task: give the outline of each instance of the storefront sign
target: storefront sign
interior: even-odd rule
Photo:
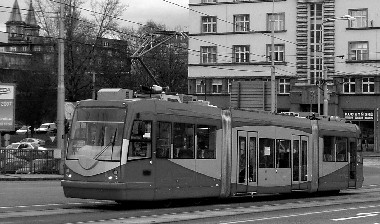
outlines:
[[[348,120],[362,120],[373,121],[374,119],[374,112],[372,111],[345,111],[344,114],[344,118]]]
[[[15,85],[13,84],[7,84],[3,83],[1,84],[0,85],[0,131],[14,131],[14,115],[15,109],[14,105],[15,101]]]

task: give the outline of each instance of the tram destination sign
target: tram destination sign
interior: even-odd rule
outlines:
[[[372,111],[345,111],[344,114],[345,118],[349,120],[374,120],[374,112]]]
[[[5,83],[0,83],[0,131],[14,131],[15,105],[15,84]]]

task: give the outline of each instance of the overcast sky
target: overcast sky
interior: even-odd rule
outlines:
[[[136,22],[144,24],[147,20],[152,20],[158,23],[166,24],[167,29],[173,29],[178,26],[183,27],[183,30],[187,31],[188,21],[188,10],[175,5],[169,3],[163,0],[121,0],[122,3],[129,6],[123,14],[121,18],[125,20]],[[7,22],[10,16],[11,8],[6,7],[13,7],[14,0],[1,0],[0,7],[0,31],[5,32],[5,22]],[[189,0],[166,0],[183,6],[187,8]],[[27,9],[29,0],[18,0],[19,5],[20,9]],[[136,26],[131,23],[127,22],[119,21],[121,26]],[[21,10],[23,21],[25,18],[26,10]],[[82,7],[91,10],[90,6],[85,5],[87,6]],[[1,36],[0,39],[1,42]]]

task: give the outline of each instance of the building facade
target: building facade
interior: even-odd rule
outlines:
[[[190,0],[189,57],[188,83],[190,94],[198,95],[199,99],[205,99],[214,105],[230,108],[234,83],[245,81],[254,81],[253,86],[257,86],[257,82],[267,82],[271,80],[272,57],[273,53],[276,88],[276,112],[313,112],[341,117],[358,124],[361,128],[363,135],[363,145],[367,151],[380,151],[379,109],[380,105],[379,46],[380,17],[376,16],[380,13],[380,0],[255,0]]]

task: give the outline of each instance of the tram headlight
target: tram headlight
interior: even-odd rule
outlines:
[[[70,169],[66,169],[65,173],[68,178],[71,178],[72,176],[71,172],[70,174]]]

